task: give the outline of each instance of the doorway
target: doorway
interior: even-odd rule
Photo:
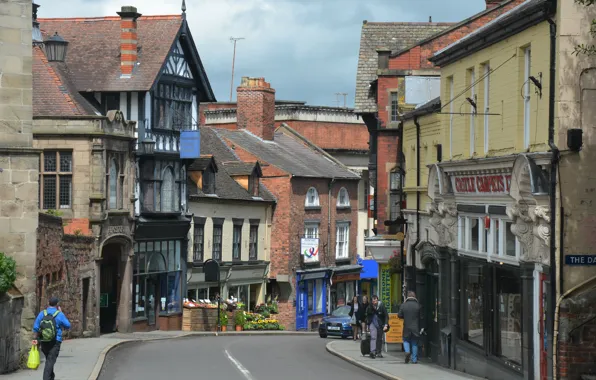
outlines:
[[[303,330],[307,329],[308,325],[308,301],[307,296],[308,288],[306,282],[303,281],[299,283],[299,288],[297,293],[298,301],[297,299],[296,329],[299,330]]]
[[[147,320],[149,326],[155,328],[157,321],[157,317],[158,313],[157,308],[158,302],[158,280],[154,277],[148,277],[146,281],[146,285],[147,309]]]
[[[426,350],[425,351],[425,355],[433,360],[433,362],[437,362],[440,350],[439,311],[440,304],[439,297],[439,270],[437,261],[433,259],[426,264],[426,287],[424,297],[424,316],[426,328],[426,335],[424,338]]]
[[[108,245],[103,248],[102,260],[100,267],[100,297],[99,301],[100,307],[100,332],[103,334],[112,333],[117,330],[117,319],[119,296],[118,291],[119,265],[119,260],[121,253],[121,247],[117,245]]]

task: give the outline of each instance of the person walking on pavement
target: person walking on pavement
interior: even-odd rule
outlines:
[[[365,311],[358,297],[359,296],[354,296],[352,301],[347,304],[351,306],[350,310],[349,315],[351,319],[350,324],[352,325],[353,333],[353,341],[357,341],[360,335],[359,330],[361,325],[361,321],[363,320],[364,311]]]
[[[403,345],[406,353],[405,362],[406,364],[410,362],[414,364],[418,363],[418,344],[422,331],[420,328],[421,308],[414,291],[408,291],[406,301],[401,306],[398,313],[398,317],[404,320],[403,329]]]
[[[47,309],[40,312],[35,321],[33,327],[34,335],[32,345],[38,345],[38,338],[41,345],[41,350],[46,357],[43,375],[43,380],[55,380],[54,367],[58,358],[62,341],[63,334],[63,330],[67,330],[71,328],[71,324],[58,305],[59,299],[53,296],[49,301]]]
[[[371,336],[371,341],[370,346],[371,350],[370,357],[373,358],[378,357],[383,358],[382,353],[383,333],[388,330],[388,316],[386,308],[379,300],[377,295],[372,296],[372,304],[368,306],[366,314]]]
[[[366,313],[368,309],[369,305],[368,297],[365,295],[362,296],[361,305],[361,316],[360,320],[361,326],[361,334],[363,340],[365,338],[364,337],[367,332],[367,318]]]

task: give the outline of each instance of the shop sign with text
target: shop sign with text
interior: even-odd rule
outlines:
[[[478,175],[454,176],[451,178],[454,191],[457,194],[509,194],[511,187],[511,181],[512,177],[511,174],[496,174],[494,175]]]

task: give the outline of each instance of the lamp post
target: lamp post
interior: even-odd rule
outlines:
[[[67,50],[68,42],[56,33],[44,43],[45,45],[46,54],[48,61],[64,62],[65,60]]]

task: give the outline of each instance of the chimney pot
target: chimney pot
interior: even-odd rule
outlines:
[[[121,12],[117,12],[121,19],[121,43],[120,47],[121,67],[121,77],[130,77],[137,62],[138,52],[137,21],[141,14],[137,12],[137,8],[133,6],[121,6]]]
[[[264,78],[242,77],[240,86],[237,89],[237,129],[246,129],[250,132],[265,140],[273,140],[275,127],[275,91]]]

